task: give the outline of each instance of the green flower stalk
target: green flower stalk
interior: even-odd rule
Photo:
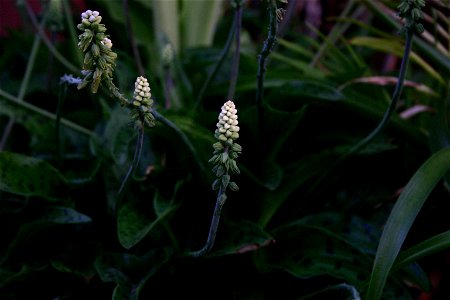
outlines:
[[[213,171],[217,177],[214,181],[212,185],[213,190],[218,190],[216,203],[207,240],[204,247],[200,250],[189,253],[194,257],[200,257],[206,255],[213,247],[223,206],[227,198],[226,191],[228,187],[233,191],[239,190],[237,184],[231,181],[231,173],[239,174],[240,171],[235,160],[242,151],[242,147],[234,141],[239,137],[239,132],[237,111],[232,101],[227,101],[222,107],[221,112],[218,118],[217,128],[215,132],[215,136],[218,141],[213,144],[214,151],[212,158],[208,161],[214,164]]]
[[[87,10],[81,14],[81,23],[76,27],[80,30],[84,31],[79,37],[79,41],[78,46],[85,54],[82,73],[85,76],[82,82],[78,85],[78,90],[90,85],[92,93],[96,93],[101,83],[110,91],[113,96],[117,98],[122,106],[127,106],[129,103],[119,92],[118,88],[113,83],[113,73],[115,66],[115,61],[118,55],[111,50],[112,46],[112,42],[105,33],[107,29],[104,24],[100,23],[102,19],[98,11]]]

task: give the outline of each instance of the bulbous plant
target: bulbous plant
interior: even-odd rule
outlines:
[[[207,240],[203,248],[197,251],[189,253],[191,256],[198,257],[206,255],[213,247],[221,213],[222,208],[227,198],[226,192],[228,187],[233,191],[238,191],[239,189],[236,183],[232,181],[230,174],[239,174],[240,172],[235,159],[241,154],[242,147],[234,141],[239,137],[239,133],[237,110],[233,101],[229,100],[222,107],[218,119],[217,128],[215,131],[215,137],[218,141],[213,144],[214,151],[212,158],[208,161],[215,166],[211,169],[217,177],[212,184],[212,189],[218,191],[215,208]]]

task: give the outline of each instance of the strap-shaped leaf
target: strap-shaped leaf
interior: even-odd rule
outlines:
[[[380,299],[390,271],[404,241],[414,221],[428,196],[439,181],[450,168],[450,148],[445,148],[431,156],[416,172],[410,180],[394,206],[385,225],[379,244],[376,255],[366,297],[366,299],[376,300]]]

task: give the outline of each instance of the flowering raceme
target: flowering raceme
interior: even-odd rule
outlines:
[[[213,156],[209,161],[215,165],[212,170],[218,178],[214,181],[212,186],[214,190],[220,188],[224,190],[228,187],[233,191],[237,191],[239,186],[234,182],[230,182],[230,177],[229,172],[239,174],[240,172],[235,159],[238,157],[242,150],[242,147],[234,141],[239,137],[239,133],[237,110],[233,101],[228,100],[222,107],[218,119],[217,128],[215,132],[215,137],[219,141],[213,144],[214,151]]]
[[[102,82],[115,98],[117,98],[122,106],[128,105],[128,101],[119,93],[118,89],[113,83],[113,73],[115,66],[115,61],[117,57],[116,53],[112,51],[112,42],[105,33],[107,29],[104,24],[99,23],[103,20],[98,11],[87,10],[81,14],[81,23],[76,27],[84,32],[79,35],[79,41],[78,46],[85,54],[82,73],[85,76],[82,82],[77,86],[79,90],[90,84],[92,93],[96,93]]]

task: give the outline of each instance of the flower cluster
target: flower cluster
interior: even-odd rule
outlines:
[[[234,191],[238,190],[238,185],[234,182],[230,182],[230,177],[229,172],[239,174],[240,172],[235,159],[238,157],[242,150],[242,147],[234,141],[239,137],[239,133],[237,110],[233,102],[228,100],[222,107],[218,119],[217,128],[215,132],[215,137],[219,141],[213,144],[214,151],[213,156],[209,161],[209,162],[214,164],[213,171],[217,177],[213,184],[213,191],[220,187],[224,190],[228,187]]]
[[[115,61],[117,57],[116,53],[112,51],[112,42],[105,33],[107,29],[106,29],[105,25],[100,23],[102,19],[98,11],[87,10],[81,14],[81,22],[77,27],[78,29],[83,31],[83,33],[79,35],[79,41],[78,46],[85,54],[82,72],[85,76],[82,82],[78,85],[78,89],[81,89],[85,87],[89,84],[93,93],[97,93],[100,83],[103,83],[109,90],[120,102],[123,106],[128,105],[128,101],[118,92],[118,88],[112,82],[115,65]]]
[[[235,140],[239,137],[239,133],[238,120],[237,111],[233,102],[228,100],[221,108],[221,112],[218,119],[217,128],[215,132],[215,136],[218,140],[232,146],[234,140]]]
[[[155,124],[155,119],[152,113],[152,107],[153,101],[151,97],[150,89],[148,81],[145,77],[140,76],[136,79],[132,105],[133,105],[133,110],[132,108],[131,116],[133,120],[143,120],[148,126],[153,127]]]
[[[413,30],[417,33],[421,34],[424,30],[423,25],[418,21],[423,18],[423,13],[421,8],[425,6],[425,0],[403,0],[398,7],[399,13],[398,13],[400,17],[405,19],[405,23],[403,31],[408,30]]]

